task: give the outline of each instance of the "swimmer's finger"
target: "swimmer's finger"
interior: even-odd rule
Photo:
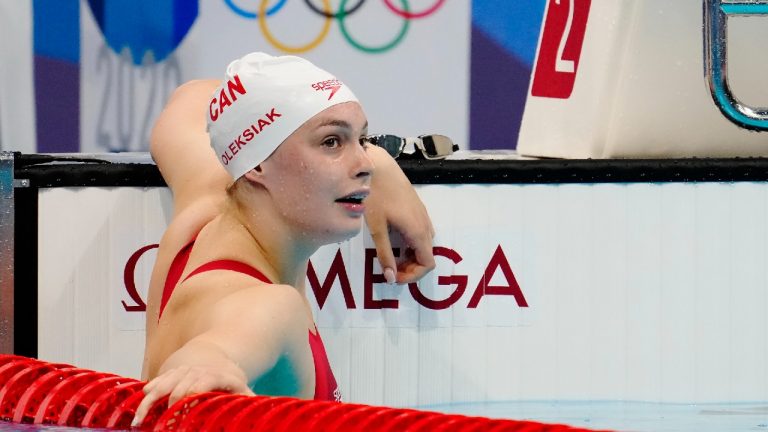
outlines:
[[[432,248],[430,245],[428,254],[417,250],[407,249],[406,254],[407,259],[401,262],[398,268],[398,283],[404,284],[418,281],[435,268],[434,257],[431,252]]]
[[[414,246],[413,249],[415,256],[415,261],[419,264],[427,269],[427,272],[434,269],[435,265],[434,254],[432,242],[432,236],[429,236],[420,241],[420,243]]]
[[[396,274],[397,264],[392,250],[391,241],[387,230],[377,230],[371,229],[371,235],[374,241],[377,252],[377,257],[382,268],[382,271],[388,283],[395,283],[396,279]]]
[[[415,264],[411,264],[404,267],[401,266],[398,270],[397,276],[399,284],[403,284],[416,282],[423,278],[427,274],[432,270],[430,268],[420,265]]]
[[[137,408],[135,412],[134,418],[132,422],[132,427],[140,426],[150,409],[162,396],[155,392],[151,392],[146,394]]]
[[[401,262],[398,268],[398,283],[408,283],[417,281],[434,269],[435,263],[432,242],[433,238],[431,234],[423,233],[423,234],[408,241],[409,246],[404,253],[406,259]]]
[[[160,380],[156,379],[152,379],[154,380],[149,381],[142,389],[145,394],[147,394],[151,392],[158,384]]]
[[[425,275],[430,271],[422,266],[409,266],[407,269],[398,271],[398,284],[408,284],[417,282]]]
[[[132,425],[139,426],[146,415],[155,402],[171,392],[181,377],[187,373],[187,368],[178,368],[169,371],[151,380],[143,389],[145,396],[137,408]]]
[[[181,381],[176,384],[176,385],[170,393],[169,398],[169,406],[171,406],[179,400],[183,398],[192,394],[192,388],[195,384],[198,377],[190,371],[184,377]]]

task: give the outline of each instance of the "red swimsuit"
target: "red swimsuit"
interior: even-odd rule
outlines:
[[[315,385],[314,400],[321,400],[340,401],[341,397],[336,380],[331,369],[323,343],[318,331],[314,335],[310,330],[309,335],[309,343],[313,357],[316,381]],[[161,315],[174,289],[180,280],[189,258],[194,242],[192,241],[178,252],[171,265],[165,282],[160,305],[160,315]],[[184,280],[203,272],[215,270],[229,270],[246,274],[270,285],[272,282],[258,270],[242,262],[231,260],[218,260],[203,264],[191,272]]]

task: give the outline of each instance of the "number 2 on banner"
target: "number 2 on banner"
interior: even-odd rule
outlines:
[[[550,0],[544,23],[531,91],[532,96],[566,99],[570,97],[574,85],[588,18],[591,0]]]

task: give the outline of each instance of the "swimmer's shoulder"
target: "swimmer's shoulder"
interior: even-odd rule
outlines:
[[[199,98],[203,96],[207,99],[221,82],[219,80],[211,79],[198,79],[185,82],[178,86],[172,94],[169,100],[174,103],[176,99]]]
[[[215,220],[220,214],[224,199],[221,195],[209,194],[199,197],[185,205],[176,204],[173,216],[160,241],[160,253],[167,258],[169,266],[171,260],[176,257],[181,249],[197,238],[199,234]]]

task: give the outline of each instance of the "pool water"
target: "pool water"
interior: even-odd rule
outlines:
[[[592,429],[604,429],[620,431],[647,432],[715,432],[768,431],[768,402],[685,404],[617,401],[523,401],[519,402],[459,403],[447,405],[430,405],[417,408],[455,414],[536,421],[563,424]]]

